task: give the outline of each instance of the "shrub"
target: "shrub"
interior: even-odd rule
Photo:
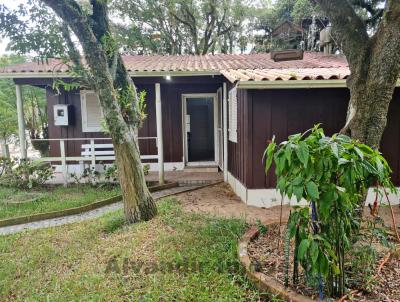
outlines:
[[[23,160],[19,159],[1,159],[0,166],[0,184],[4,186],[13,187],[24,189],[31,189],[41,185],[52,178],[54,173],[53,169],[50,164],[38,161],[34,161],[27,159]]]
[[[103,187],[104,186],[113,185],[119,181],[119,177],[117,165],[114,163],[108,166],[103,165],[103,172],[96,171],[95,169],[91,167],[85,168],[82,174],[72,173],[71,172],[70,176],[75,184],[88,183],[94,186],[99,186]],[[147,163],[143,167],[144,175],[148,175],[150,167]]]
[[[363,207],[366,190],[371,186],[376,185],[395,190],[390,178],[391,171],[386,161],[379,152],[344,135],[338,134],[328,138],[320,127],[316,126],[303,134],[294,134],[277,146],[274,140],[267,146],[265,167],[267,172],[274,160],[277,179],[277,187],[281,194],[290,197],[295,196],[298,202],[303,199],[309,202],[307,207],[295,207],[290,216],[287,227],[288,236],[287,245],[289,240],[294,239],[293,283],[298,282],[298,265],[300,264],[309,278],[313,279],[317,285],[321,297],[325,292],[334,297],[343,296],[345,289],[345,277],[344,262],[345,256],[352,247],[360,228],[360,218],[357,210]]]

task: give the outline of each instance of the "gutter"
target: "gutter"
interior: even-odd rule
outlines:
[[[237,86],[238,89],[282,89],[317,88],[341,88],[346,87],[346,80],[287,80],[285,81],[281,80],[276,81],[253,81],[239,82]]]
[[[297,89],[320,88],[347,88],[346,80],[294,80],[262,81],[250,81],[238,82],[237,87],[239,89]],[[400,79],[396,82],[396,87],[400,87]]]
[[[220,72],[212,71],[139,71],[133,72],[128,72],[129,76],[133,77],[154,77],[175,76],[173,77],[180,76],[217,76],[222,74]],[[9,73],[0,73],[0,79],[24,79],[53,78],[74,78],[67,72],[11,72]]]

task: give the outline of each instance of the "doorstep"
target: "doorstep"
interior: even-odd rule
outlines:
[[[217,173],[218,171],[218,166],[185,166],[184,171],[184,172],[191,173]]]

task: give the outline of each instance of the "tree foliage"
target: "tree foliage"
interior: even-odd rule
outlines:
[[[233,52],[235,47],[240,45],[241,29],[245,16],[246,2],[235,0],[192,0],[188,1],[180,0],[164,0],[160,1],[152,0],[114,0],[112,8],[116,15],[129,20],[128,26],[123,23],[115,25],[119,40],[127,51],[133,53],[182,54],[205,54],[211,52]]]
[[[24,86],[22,90],[25,101],[25,122],[31,138],[47,138],[47,114],[45,96],[43,89],[31,86]],[[14,135],[16,134],[18,129],[16,105],[15,85],[12,80],[4,79],[0,81],[0,139],[7,141]],[[27,59],[23,56],[17,55],[1,56],[0,59],[0,68],[8,65],[25,62]]]
[[[294,197],[299,201],[303,199],[309,203],[307,207],[295,207],[289,218],[288,225],[289,239],[295,239],[294,272],[294,283],[298,282],[297,265],[301,264],[308,277],[314,278],[316,284],[325,285],[325,291],[332,297],[342,296],[346,287],[344,266],[345,256],[354,246],[355,235],[359,233],[360,223],[356,214],[358,208],[359,200],[370,186],[381,186],[395,191],[390,178],[391,170],[386,161],[379,152],[344,135],[338,134],[328,138],[320,127],[316,126],[312,129],[302,134],[297,134],[289,136],[288,140],[276,145],[275,141],[269,144],[266,150],[266,162],[265,166],[267,173],[273,161],[275,163],[277,179],[277,188],[281,194],[290,198]]]
[[[44,4],[37,0],[28,0],[25,4],[21,4],[14,10],[10,9],[4,4],[0,5],[0,36],[7,36],[10,42],[7,48],[16,53],[24,55],[31,53],[35,54],[37,58],[43,59],[53,57],[65,57],[65,44],[62,35],[63,28],[62,23]]]

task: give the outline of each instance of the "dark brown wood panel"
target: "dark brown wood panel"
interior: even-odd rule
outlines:
[[[196,81],[196,79],[183,77],[176,80],[168,81],[164,81],[161,85],[161,89],[164,147],[164,158],[165,162],[181,162],[183,158],[182,131],[182,94],[197,93],[216,93],[217,89],[223,85],[220,78],[204,77],[203,81]],[[94,138],[105,137],[101,132],[86,133],[82,132],[82,125],[80,96],[79,91],[69,92],[63,92],[58,95],[49,87],[47,87],[48,114],[49,116],[49,132],[50,138]],[[139,137],[156,137],[155,88],[155,79],[151,78],[136,78],[135,80],[138,91],[146,91],[146,109],[147,117],[143,125],[139,132]],[[75,122],[73,126],[63,127],[54,126],[53,107],[56,104],[69,104],[73,105],[75,117]],[[140,148],[142,155],[157,154],[156,144],[155,140],[140,140]],[[82,142],[72,141],[66,144],[66,150],[67,156],[79,156],[81,153],[81,146]],[[59,141],[53,141],[50,147],[50,156],[60,156]]]
[[[277,143],[285,140],[289,135],[305,131],[316,124],[321,123],[327,135],[330,135],[340,130],[344,124],[349,96],[347,89],[294,89],[292,90],[253,90],[249,91],[253,101],[252,110],[257,117],[249,122],[254,130],[255,135],[261,142],[254,140],[248,147],[252,149],[253,157],[253,161],[251,165],[251,176],[246,184],[248,188],[268,188],[275,187],[276,180],[272,168],[268,176],[265,175],[262,160],[262,156],[268,141],[275,135]]]
[[[268,141],[274,136],[278,142],[285,140],[289,135],[305,131],[320,122],[328,136],[339,131],[344,126],[350,92],[345,87],[336,89],[309,89],[277,90],[248,90],[247,94],[243,92],[238,93],[239,110],[243,110],[246,114],[239,113],[238,144],[229,143],[229,171],[238,179],[249,188],[274,188],[276,181],[272,168],[268,176],[265,176],[262,160],[262,156]],[[393,180],[396,185],[400,185],[400,90],[396,89],[389,111],[387,127],[382,138],[381,151],[388,161],[393,171]],[[242,124],[248,124],[247,128]]]

